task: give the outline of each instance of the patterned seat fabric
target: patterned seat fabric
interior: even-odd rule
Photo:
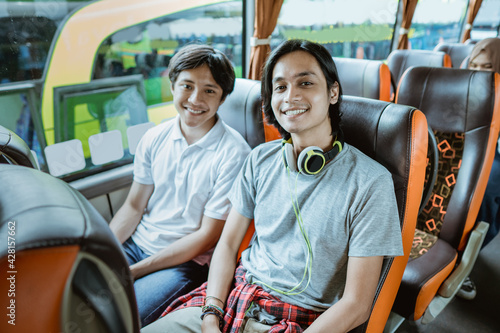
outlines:
[[[414,259],[427,252],[429,248],[433,246],[437,240],[447,211],[448,204],[450,200],[462,161],[463,150],[464,146],[464,133],[445,133],[433,131],[438,143],[437,146],[439,154],[438,171],[437,178],[431,196],[417,220],[417,226],[410,258]],[[428,171],[425,176],[428,177],[430,173]]]

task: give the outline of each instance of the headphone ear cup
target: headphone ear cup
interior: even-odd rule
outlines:
[[[324,166],[326,162],[322,149],[316,146],[310,146],[305,149],[301,152],[297,161],[298,168],[300,168],[300,171],[310,175],[314,175],[321,171]]]
[[[289,143],[285,143],[283,147],[284,152],[285,164],[293,171],[297,171],[297,162],[295,156],[294,150],[293,149],[293,145]]]

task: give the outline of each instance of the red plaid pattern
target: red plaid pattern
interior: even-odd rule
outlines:
[[[246,271],[242,265],[238,265],[235,274],[235,285],[228,298],[225,310],[223,333],[235,333],[239,331],[245,317],[245,313],[252,303],[257,304],[267,312],[277,318],[282,318],[279,323],[273,326],[268,333],[299,333],[303,332],[302,327],[308,327],[321,313],[306,309],[283,302],[276,297],[266,292],[259,286],[255,284],[248,284],[245,278]],[[205,282],[202,286],[183,296],[174,301],[162,314],[163,317],[170,312],[183,308],[196,306],[201,307],[206,296],[206,291],[207,283]]]

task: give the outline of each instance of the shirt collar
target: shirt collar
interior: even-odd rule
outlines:
[[[181,116],[177,115],[174,121],[174,125],[172,135],[172,139],[175,140],[180,140],[184,139],[180,126],[180,117]]]
[[[214,150],[220,139],[224,131],[223,120],[216,114],[216,122],[209,132],[204,135],[200,140],[193,144],[200,147],[200,148]],[[180,115],[176,115],[175,123],[172,134],[172,140],[185,140],[180,127]]]

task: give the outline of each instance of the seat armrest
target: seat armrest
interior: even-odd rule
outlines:
[[[436,295],[427,308],[421,320],[422,325],[429,323],[437,317],[451,301],[453,297],[458,291],[465,278],[469,275],[475,263],[490,224],[480,221],[470,235],[469,240],[463,253],[460,263],[449,277],[442,284]]]
[[[481,221],[471,233],[459,264],[454,271],[443,283],[438,291],[438,294],[443,297],[451,297],[457,292],[464,280],[470,273],[475,263],[489,227],[488,223]]]

